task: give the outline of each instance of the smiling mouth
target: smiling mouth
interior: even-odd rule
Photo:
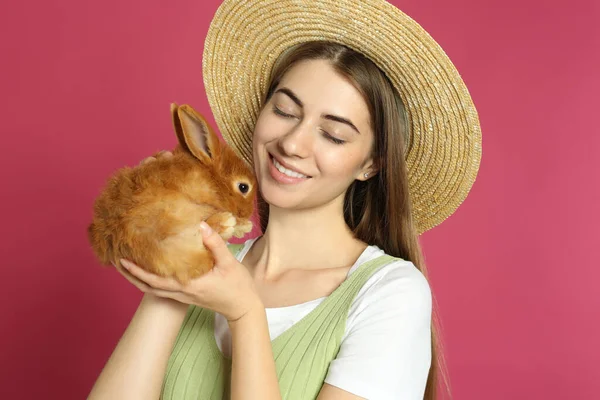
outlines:
[[[293,178],[301,178],[308,179],[312,177],[290,169],[286,168],[277,161],[273,155],[269,154],[269,156],[273,164],[278,171],[287,176]]]

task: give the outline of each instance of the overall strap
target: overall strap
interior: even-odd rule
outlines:
[[[237,256],[242,249],[243,249],[244,245],[243,243],[241,244],[228,243],[227,246],[229,250],[235,258]]]
[[[337,356],[345,329],[348,311],[356,295],[367,280],[380,268],[397,259],[388,255],[382,255],[363,264],[331,294],[311,312],[286,331],[272,341],[273,354],[275,359],[280,389],[283,399],[290,400],[315,399],[325,379],[330,362]]]

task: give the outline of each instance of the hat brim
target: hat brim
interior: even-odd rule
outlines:
[[[367,56],[385,73],[401,96],[408,114],[411,145],[406,155],[410,195],[417,228],[419,235],[439,224],[451,215],[466,198],[476,178],[481,158],[481,132],[478,114],[467,88],[455,67],[443,50],[420,25],[397,8],[384,0],[320,0],[298,1],[264,0],[225,0],[218,9],[209,27],[203,54],[203,77],[209,103],[219,129],[224,139],[243,159],[252,165],[252,135],[273,65],[283,50],[298,43],[317,40],[341,43]]]

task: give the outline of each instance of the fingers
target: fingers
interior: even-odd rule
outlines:
[[[200,225],[202,233],[202,237],[205,247],[209,249],[213,255],[215,259],[215,264],[219,264],[225,261],[229,260],[233,257],[227,246],[225,242],[220,235],[215,232],[206,222],[202,221]]]
[[[140,163],[140,165],[143,165],[153,161],[156,161],[158,158],[163,159],[167,159],[173,157],[173,156],[172,152],[166,150],[162,150],[157,153],[153,156],[148,157],[143,159]]]
[[[113,264],[119,273],[123,275],[126,279],[136,287],[142,291],[144,292],[148,292],[152,288],[145,283],[141,281],[128,272],[119,262],[113,262]]]
[[[129,270],[142,271],[141,268],[126,260],[122,260],[121,263],[117,262],[112,263],[115,267],[127,280],[144,293],[148,293],[158,297],[168,298],[174,300],[185,303],[186,301],[184,293],[177,291],[173,291],[160,289],[150,286],[150,285],[134,276]],[[127,264],[128,268],[122,267]]]
[[[163,150],[158,153],[158,157],[167,159],[172,157],[173,155],[173,153],[169,151]]]
[[[140,162],[140,165],[144,165],[148,163],[156,160],[156,158],[152,156],[150,157],[148,157],[144,159]]]
[[[182,285],[172,277],[162,277],[146,271],[135,264],[127,260],[121,259],[120,262],[127,271],[134,277],[145,285],[153,289],[174,292],[178,292],[183,289]]]

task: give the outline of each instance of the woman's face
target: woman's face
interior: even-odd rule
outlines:
[[[370,155],[374,140],[367,105],[353,85],[336,73],[326,60],[308,60],[295,65],[285,74],[269,100],[264,106],[258,117],[253,136],[253,153],[255,170],[261,195],[269,204],[283,208],[303,209],[327,204],[343,195],[350,184],[356,179],[365,180],[364,173],[372,170]],[[287,170],[281,169],[282,164]]]

